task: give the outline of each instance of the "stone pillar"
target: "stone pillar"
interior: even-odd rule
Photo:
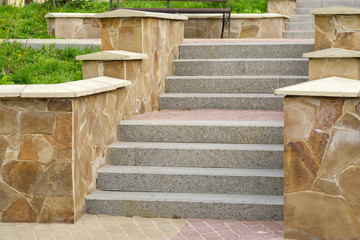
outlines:
[[[313,80],[335,76],[352,79],[360,80],[360,52],[343,49],[335,48],[326,49],[317,51],[304,54],[302,57],[309,58],[309,80]]]
[[[284,222],[285,232],[284,238],[289,239],[360,239],[360,194],[359,190],[360,182],[360,82],[349,79],[333,77],[308,82],[275,90],[276,94],[286,95],[284,102]]]
[[[295,9],[297,5],[297,0],[269,0],[267,1],[268,11],[270,13],[275,13],[282,14],[286,15],[295,14]]]
[[[336,6],[337,7],[331,7],[313,10],[311,13],[315,16],[315,50],[320,50],[328,48],[340,48],[352,50],[360,51],[360,9]]]

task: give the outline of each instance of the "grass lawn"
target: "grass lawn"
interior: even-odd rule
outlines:
[[[82,80],[82,65],[81,61],[76,61],[75,56],[100,51],[100,48],[88,48],[82,49],[78,48],[54,49],[52,46],[48,47],[43,46],[43,49],[35,50],[31,48],[25,48],[21,49],[21,45],[15,42],[14,44],[2,42],[0,46],[0,85],[11,84],[41,84],[60,83],[78,80]]]

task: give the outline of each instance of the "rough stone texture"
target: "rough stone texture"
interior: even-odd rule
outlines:
[[[100,38],[101,33],[101,29],[99,20],[94,18],[74,18],[68,17],[70,18],[66,18],[60,17],[62,18],[47,18],[47,23],[48,35],[56,38],[75,39],[89,39]]]
[[[285,134],[285,159],[284,168],[285,176],[284,180],[285,238],[290,239],[360,239],[360,217],[359,192],[355,189],[360,183],[360,170],[359,166],[360,152],[360,115],[357,110],[360,99],[330,98],[286,97],[285,102],[285,116],[284,129],[285,133],[297,133],[296,129],[303,126],[302,121],[289,117],[294,114],[305,119],[314,119],[305,126],[311,127],[310,134],[302,134],[299,140],[299,134]],[[309,111],[302,111],[302,109],[307,108],[310,103],[315,110]]]
[[[269,18],[263,18],[260,16],[257,18],[241,18],[231,17],[231,29],[230,38],[282,38],[282,33],[285,29],[285,24],[287,19],[283,17]],[[222,18],[193,18],[189,17],[189,20],[185,22],[185,30],[184,34],[185,38],[221,38]],[[224,38],[228,38],[228,31],[226,28],[224,31]]]
[[[2,216],[2,220],[5,222],[34,222],[36,218],[35,212],[34,212],[29,203],[25,198],[21,197],[19,197],[5,210],[3,211]]]
[[[358,80],[360,79],[360,62],[358,58],[324,58],[320,59],[309,59],[309,80],[313,80],[330,77],[334,76]]]
[[[282,14],[286,15],[295,14],[295,9],[297,5],[296,0],[269,0],[267,1],[268,11],[270,13],[275,13]]]
[[[360,15],[351,15],[353,14],[346,15],[338,14],[340,15],[333,14],[335,15],[315,15],[315,50],[320,50],[328,48],[339,48],[360,51]]]

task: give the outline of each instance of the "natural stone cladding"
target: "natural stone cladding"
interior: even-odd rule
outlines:
[[[285,148],[284,183],[285,239],[318,239],[360,239],[360,207],[359,202],[360,194],[358,190],[360,183],[360,98],[318,97],[286,97],[284,108],[284,134]]]
[[[295,10],[297,5],[297,1],[295,0],[269,0],[267,1],[268,11],[270,13],[275,13],[288,15],[293,14],[295,14]]]

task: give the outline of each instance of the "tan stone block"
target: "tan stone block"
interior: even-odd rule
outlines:
[[[115,47],[113,46],[110,38],[110,34],[108,29],[106,29],[102,28],[101,31],[101,47],[102,51],[115,50]]]
[[[310,135],[308,143],[310,146],[314,155],[320,162],[323,157],[328,141],[329,136],[328,134],[321,131],[315,130],[313,130]]]
[[[20,133],[37,134],[53,134],[55,121],[55,116],[53,113],[45,112],[41,112],[25,111],[27,112],[23,112],[20,116]]]
[[[101,28],[101,23],[99,19],[92,19],[91,22],[91,27],[94,28]]]
[[[282,34],[285,27],[285,23],[283,19],[266,19],[260,22],[260,24],[259,35],[258,33],[259,38],[282,38]]]
[[[334,37],[330,39],[323,33],[321,32],[316,28],[315,29],[315,45],[314,49],[315,51],[320,50],[331,48],[333,44],[335,37]]]
[[[1,105],[10,109],[16,110],[27,111],[46,111],[47,107],[47,100],[45,99],[1,99],[0,101],[0,105]]]
[[[336,48],[341,48],[351,50],[360,51],[360,32],[339,32],[336,37],[333,47]]]
[[[320,178],[333,179],[348,166],[356,160],[360,158],[360,147],[359,149],[360,141],[360,132],[351,132],[351,131],[334,128],[332,134],[330,138],[328,147],[326,150],[325,156],[322,162],[322,166],[319,174]]]
[[[309,80],[316,80],[322,78],[322,75],[324,71],[325,66],[327,63],[328,59],[309,59]]]
[[[55,133],[54,140],[54,145],[57,152],[57,159],[60,160],[66,160],[71,161],[72,159],[72,114],[70,113],[68,114],[57,114],[56,119]]]
[[[115,28],[119,28],[120,26],[121,19],[119,18],[102,18],[101,21],[101,27],[104,29]]]
[[[11,109],[5,108],[0,106],[0,123],[1,121],[0,128],[0,134],[9,134],[16,133],[18,128],[17,111]]]
[[[87,79],[96,77],[103,76],[102,70],[101,72],[100,70],[102,69],[99,69],[100,65],[101,64],[97,61],[83,61],[82,66],[83,75],[83,79]]]
[[[351,130],[351,131],[360,132],[360,121],[359,117],[356,116],[350,113],[345,113],[339,120],[337,123],[337,126]]]
[[[119,41],[119,45],[118,49],[121,50],[130,51],[139,53],[143,53],[142,48],[142,28],[140,27],[135,27],[131,28],[120,28],[119,31],[118,35]]]
[[[242,26],[240,36],[242,38],[256,38],[258,34],[259,30],[259,26],[255,25],[248,25],[246,26]]]
[[[356,15],[336,15],[336,17],[338,24],[340,24],[341,27],[347,30],[360,30],[360,16]]]
[[[360,115],[360,103],[358,103],[355,107],[355,109],[356,113]]]
[[[339,99],[325,98],[321,100],[320,106],[318,110],[316,115],[316,119],[314,128],[322,130],[328,133],[331,127],[335,122],[342,114],[342,110],[344,103],[344,99]]]
[[[7,141],[6,140],[3,136],[0,136],[0,170],[1,168],[1,167],[5,159],[5,155],[8,145]]]
[[[284,101],[284,139],[285,143],[299,141],[308,139],[315,123],[316,110],[316,106],[313,105],[302,100],[305,98],[297,97],[296,98],[290,97],[286,97]]]
[[[26,199],[22,197],[18,197],[10,206],[10,207],[5,210],[2,215],[2,221],[5,222],[35,222],[36,220],[36,215],[29,203]]]
[[[126,64],[126,78],[124,79],[134,82],[136,81],[134,80],[141,79],[142,75],[142,66],[141,61],[128,61]]]
[[[44,197],[39,197],[33,196],[32,198],[28,199],[29,202],[36,215],[36,216],[40,216],[41,212],[43,208],[43,206],[45,199]]]
[[[284,217],[285,223],[284,238],[301,239],[356,239],[360,238],[360,228],[359,224],[354,217],[345,201],[342,198],[314,192],[297,192],[299,193],[286,194],[284,200]]]
[[[49,166],[40,177],[35,186],[33,192],[38,196],[48,197],[49,196],[68,197],[73,196],[72,175],[72,166],[71,162],[58,162]]]
[[[22,141],[22,135],[18,134],[14,134],[7,137],[8,146],[10,147],[10,149],[14,150],[18,150],[20,145]]]
[[[358,60],[355,58],[350,58],[348,59],[327,59],[327,61],[324,68],[321,76],[319,77],[321,78],[334,77],[332,76],[347,78],[358,80],[360,78],[359,75]]]
[[[9,205],[14,202],[17,197],[19,197],[19,194],[5,183],[1,181],[0,182],[0,197],[1,195],[0,202],[0,211],[4,210],[4,209],[8,208]]]
[[[124,65],[125,65],[124,61],[112,61],[108,62],[104,62],[103,65],[103,75],[105,76],[117,78],[121,79],[125,79],[124,72]]]
[[[72,197],[48,197],[45,202],[45,206],[46,206],[42,212],[41,217],[41,222],[48,223],[74,223],[74,201]]]
[[[335,33],[336,29],[335,25],[336,21],[334,16],[320,15],[316,15],[315,18],[315,28],[323,34],[327,39],[331,40],[335,39]]]
[[[29,160],[36,161],[40,163],[46,164],[52,159],[53,155],[53,146],[46,140],[44,136],[40,135],[24,135],[18,156],[19,161],[20,160]]]
[[[93,143],[101,146],[105,145],[105,141],[103,131],[104,133],[104,130],[102,126],[101,121],[99,116],[97,116],[97,117],[94,124],[94,128],[92,129]]]
[[[142,25],[142,18],[124,18],[122,19],[121,20],[121,28],[132,27],[141,27]]]
[[[28,194],[31,190],[33,185],[36,181],[42,172],[42,169],[40,165],[34,162],[30,161],[11,161],[3,166],[2,173],[3,180],[8,184],[17,190]]]
[[[311,190],[315,192],[320,192],[331,195],[339,196],[341,195],[341,191],[339,187],[338,187],[336,182],[337,181],[318,178],[317,178]]]
[[[308,147],[304,142],[297,142],[285,145],[284,152],[284,192],[287,193],[310,190],[317,175],[321,163],[321,159],[316,159],[313,155],[311,151]]]
[[[343,194],[352,211],[353,211],[359,222],[360,220],[360,201],[359,203],[360,196],[360,192],[358,191],[358,187],[360,183],[360,167],[349,167],[349,168],[339,175],[339,184]]]
[[[47,105],[48,111],[61,112],[71,112],[72,110],[72,100],[68,99],[50,99]]]

